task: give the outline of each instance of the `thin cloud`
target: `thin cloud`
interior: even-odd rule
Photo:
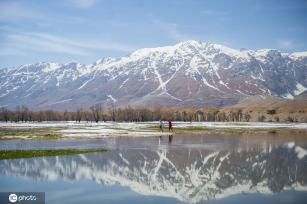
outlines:
[[[293,52],[302,51],[306,51],[305,47],[307,46],[307,43],[300,41],[289,39],[281,39],[277,41],[276,45],[277,45],[276,47],[281,50],[287,52]]]
[[[0,1],[0,23],[3,22],[8,25],[12,23],[20,23],[23,25],[27,25],[31,24],[40,27],[51,27],[58,24],[62,23],[63,24],[76,24],[85,23],[85,19],[77,16],[61,16],[58,19],[59,15],[58,13],[56,18],[54,14],[49,15],[45,12],[36,8],[37,7],[32,7],[20,1],[5,1],[1,2],[1,0]]]
[[[2,56],[6,53],[2,50],[8,50],[11,52],[7,52],[7,55],[11,55],[15,54],[18,55],[22,52],[28,51],[33,52],[47,52],[68,54],[84,56],[96,52],[100,50],[108,50],[125,52],[134,50],[134,48],[127,45],[114,42],[104,42],[84,41],[50,34],[46,33],[34,32],[17,32],[13,33],[8,33],[5,37],[5,41],[0,52]]]
[[[261,3],[261,1],[258,2],[258,4],[256,4],[252,7],[257,10],[270,11],[282,11],[286,12],[293,11],[302,10],[306,10],[307,8],[307,1],[301,0],[297,0],[299,1],[293,1],[293,3],[289,3],[292,1],[284,1],[288,3],[284,3],[276,4],[273,6],[269,6],[266,4]]]
[[[0,21],[5,22],[11,22],[23,20],[33,20],[44,19],[44,16],[32,9],[30,9],[24,6],[22,3],[13,1],[6,2],[4,1],[5,2],[0,2]]]
[[[278,47],[282,49],[293,49],[295,45],[293,42],[294,41],[288,40],[282,39],[284,40],[279,40],[278,43]]]
[[[226,22],[230,20],[231,20],[227,12],[215,10],[207,9],[208,10],[203,10],[201,13],[207,16],[213,17],[218,20],[220,21],[224,21]]]
[[[177,42],[177,41],[181,41],[190,39],[187,35],[183,33],[179,30],[179,26],[178,24],[166,22],[154,17],[155,16],[150,16],[150,19],[153,25],[159,29],[164,33],[168,35],[171,39]]]
[[[75,46],[69,45],[71,44],[60,42],[62,41],[57,41],[51,40],[47,38],[38,38],[34,36],[36,35],[20,34],[13,34],[8,36],[9,44],[9,46],[19,49],[40,52],[51,52],[68,54],[79,55],[86,55],[86,52],[81,48]]]
[[[203,12],[200,12],[206,15],[214,16],[227,15],[227,13],[222,11],[213,10],[209,9],[205,10],[201,11]]]
[[[97,0],[67,0],[65,3],[66,6],[69,6],[77,8],[86,9],[93,7],[97,2]]]
[[[4,47],[6,48],[1,48],[0,51],[0,56],[26,56],[28,53],[24,51],[22,51],[19,49],[18,49],[11,47]]]

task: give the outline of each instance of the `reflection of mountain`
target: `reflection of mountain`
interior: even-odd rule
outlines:
[[[0,161],[0,174],[23,176],[28,177],[33,179],[52,180],[58,179],[77,180],[81,178],[87,178],[106,185],[118,184],[130,187],[132,190],[145,195],[155,195],[173,197],[185,202],[197,202],[210,199],[223,197],[233,194],[244,192],[260,192],[265,193],[278,192],[284,189],[292,188],[297,189],[307,189],[307,163],[306,151],[293,143],[289,143],[275,148],[254,148],[247,150],[235,151],[216,151],[201,149],[182,149],[158,150],[154,151],[150,150],[127,150],[93,154],[73,156],[11,160]]]

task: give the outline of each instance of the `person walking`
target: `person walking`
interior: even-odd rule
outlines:
[[[163,132],[163,120],[161,118],[159,122],[160,126],[159,124],[161,132]]]
[[[172,131],[173,132],[172,122],[170,118],[168,121],[169,127],[169,132]]]

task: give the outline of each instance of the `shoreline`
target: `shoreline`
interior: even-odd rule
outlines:
[[[92,123],[82,122],[67,121],[63,122],[38,122],[6,123],[0,122],[0,140],[45,139],[58,139],[69,138],[92,139],[104,138],[123,137],[149,137],[178,134],[207,133],[232,134],[242,134],[246,133],[250,134],[267,133],[276,133],[284,131],[289,132],[298,132],[301,134],[307,134],[307,123],[283,123],[261,122],[188,122],[174,121],[173,124],[174,132],[168,132],[168,125],[164,124],[164,132],[159,132],[159,121],[145,122],[106,122]]]

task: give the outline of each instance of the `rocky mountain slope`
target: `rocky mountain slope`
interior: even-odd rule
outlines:
[[[269,95],[292,99],[307,89],[307,52],[284,54],[277,50],[268,49],[256,50],[236,50],[221,45],[192,41],[185,41],[172,46],[153,48],[146,48],[135,51],[128,56],[116,59],[110,58],[103,58],[92,64],[85,65],[73,62],[65,64],[49,63],[40,63],[11,68],[0,69],[0,106],[6,106],[10,108],[23,104],[38,109],[54,108],[59,110],[74,109],[79,106],[88,107],[96,103],[102,103],[107,106],[128,106],[195,107],[234,105],[241,99],[247,96],[258,95]]]

